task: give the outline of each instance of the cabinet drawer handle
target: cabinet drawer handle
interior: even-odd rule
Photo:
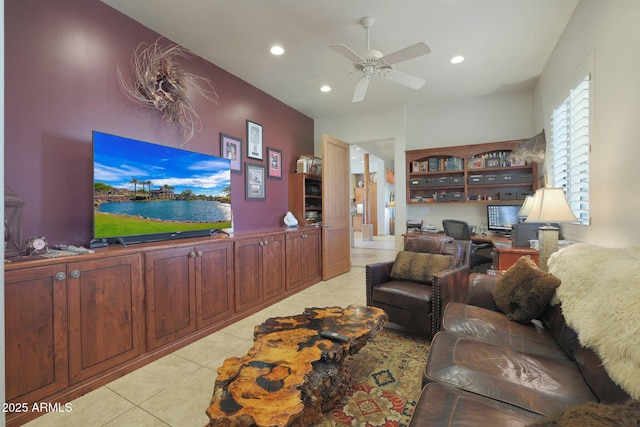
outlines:
[[[55,280],[61,281],[65,279],[66,278],[66,274],[63,272],[59,272],[55,274]]]
[[[70,277],[73,278],[78,278],[80,275],[80,271],[78,270],[72,270],[70,273]]]
[[[264,246],[268,245],[270,243],[267,241],[265,241],[263,242]]]
[[[197,251],[196,255],[199,257],[202,257],[203,256],[203,252],[201,251]]]
[[[264,241],[260,241],[259,244],[259,246],[264,246],[265,242]]]
[[[188,256],[191,258],[195,258],[196,254],[194,251],[191,251]]]

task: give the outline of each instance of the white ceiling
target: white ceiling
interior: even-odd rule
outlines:
[[[314,119],[352,114],[395,107],[447,102],[530,88],[534,85],[579,0],[251,0],[101,0],[126,15]],[[365,16],[375,17],[375,22],[370,31],[371,48],[387,54],[421,41],[430,45],[431,54],[394,65],[397,70],[420,77],[428,81],[420,90],[414,90],[375,76],[363,102],[351,103],[358,74],[345,75],[353,64],[327,46],[336,43],[345,44],[357,52],[366,49],[366,32],[359,22]],[[279,44],[286,50],[283,56],[273,56],[269,51],[272,44]],[[458,65],[449,64],[449,58],[462,54],[466,60]],[[333,89],[326,94],[319,91],[320,83],[329,83]]]

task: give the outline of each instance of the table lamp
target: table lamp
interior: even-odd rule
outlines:
[[[539,264],[541,269],[548,271],[547,261],[550,255],[558,250],[558,241],[559,229],[550,225],[551,222],[565,222],[578,221],[569,206],[562,188],[542,188],[536,190],[531,211],[524,222],[546,222],[546,225],[539,228],[539,241],[540,245],[539,254]]]
[[[530,195],[526,196],[525,200],[521,207],[517,215],[520,218],[527,218],[531,212],[533,205],[534,200],[534,196],[533,195]]]

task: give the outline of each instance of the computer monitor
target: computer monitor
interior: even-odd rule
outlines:
[[[512,225],[519,222],[518,212],[522,206],[518,204],[510,205],[505,204],[503,205],[487,205],[487,218],[488,230],[503,233],[510,233],[512,229]]]

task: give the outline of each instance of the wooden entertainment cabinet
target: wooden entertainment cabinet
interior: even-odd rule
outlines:
[[[321,281],[321,227],[302,227],[291,230],[278,229],[236,234],[228,238],[223,236],[166,241],[96,249],[94,253],[63,257],[21,260],[5,263],[6,403],[32,404],[38,402],[67,402],[314,284]],[[40,414],[28,411],[7,413],[7,425],[20,425]]]
[[[513,165],[508,160],[509,154],[516,146],[518,141],[502,141],[489,143],[406,151],[407,173],[407,203],[412,204],[461,202],[466,203],[486,203],[523,201],[526,195],[535,193],[538,179],[536,163]]]

